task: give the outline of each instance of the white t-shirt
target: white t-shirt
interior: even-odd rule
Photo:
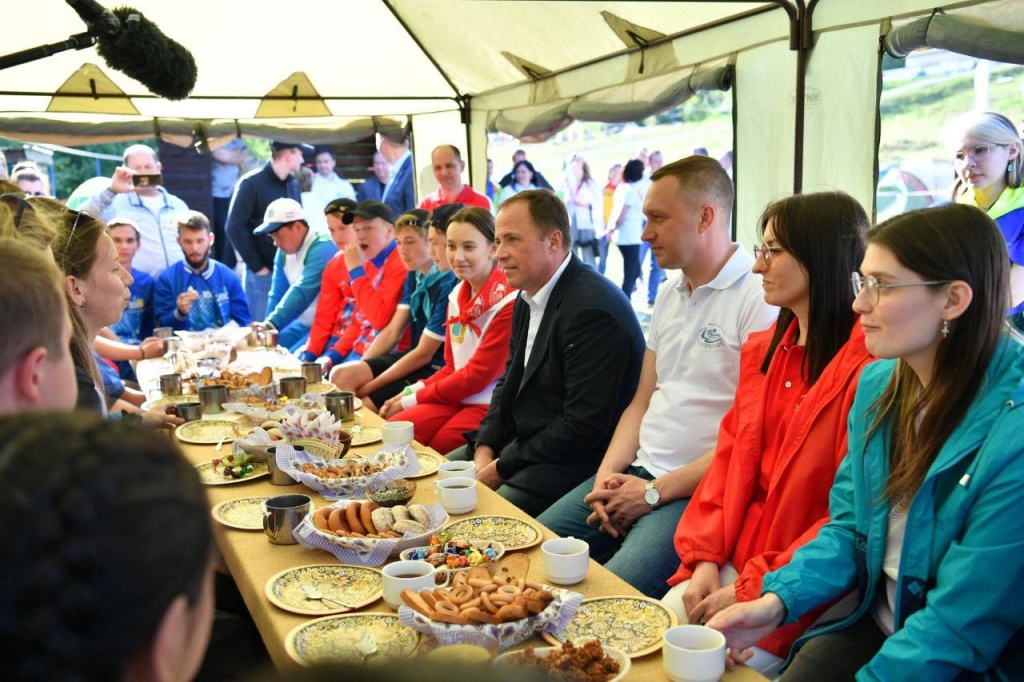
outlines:
[[[656,477],[690,463],[715,445],[721,419],[733,403],[738,382],[740,349],[750,333],[766,329],[777,317],[779,309],[764,302],[760,276],[751,272],[753,257],[738,245],[715,279],[691,293],[681,272],[675,272],[659,290],[652,313],[652,326],[647,345],[656,355],[657,385],[641,423],[639,435],[640,448],[635,463]]]

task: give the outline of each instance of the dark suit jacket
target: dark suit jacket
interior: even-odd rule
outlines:
[[[390,190],[384,203],[390,207],[396,220],[400,215],[416,207],[412,157],[410,155],[400,167],[391,181],[394,185]]]
[[[361,202],[367,200],[380,201],[384,190],[384,186],[376,176],[372,175],[365,181],[361,184],[357,190],[357,201]],[[397,220],[397,215],[394,216]]]
[[[549,298],[528,365],[523,365],[529,321],[529,306],[519,297],[514,306],[510,354],[505,371],[494,392],[488,413],[482,421],[477,441],[492,447],[499,456],[497,467],[500,476],[508,483],[554,501],[597,471],[620,416],[636,392],[646,343],[635,314],[621,289],[573,255]]]

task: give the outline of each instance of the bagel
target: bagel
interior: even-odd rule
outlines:
[[[371,516],[373,525],[379,534],[383,534],[392,531],[395,519],[391,509],[383,507],[378,507],[372,511]]]
[[[314,525],[318,530],[331,532],[331,529],[329,523],[329,516],[334,510],[330,507],[323,507],[323,508],[316,510],[313,516],[313,521]]]
[[[491,614],[497,613],[499,607],[491,601],[490,597],[486,592],[481,594],[482,605],[483,609],[484,609]]]
[[[407,533],[413,533],[417,535],[421,535],[426,533],[427,529],[420,524],[410,520],[399,520],[394,523],[393,530],[404,534]]]
[[[408,509],[405,505],[397,505],[391,508],[395,522],[402,520],[411,520],[411,516]]]
[[[429,529],[431,525],[430,515],[425,505],[421,504],[414,504],[407,507],[412,520],[422,525],[425,529]]]
[[[351,532],[351,529],[346,520],[346,511],[342,508],[332,508],[329,517],[329,528],[336,533],[339,531],[346,532]]]
[[[347,522],[353,533],[366,534],[366,530],[360,520],[360,514],[361,502],[350,502],[345,508],[345,517]]]
[[[366,501],[360,507],[359,514],[360,522],[365,529],[367,534],[377,534],[378,532],[372,521],[372,513],[379,505],[372,501]]]
[[[474,589],[468,585],[460,585],[452,590],[450,600],[455,606],[461,606],[474,598]]]
[[[438,600],[435,604],[435,612],[438,613],[459,614],[459,609],[456,603],[446,600]]]

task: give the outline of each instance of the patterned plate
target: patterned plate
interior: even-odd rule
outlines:
[[[219,419],[211,420],[197,420],[180,425],[175,432],[180,441],[195,444],[218,444],[222,438],[224,443],[229,443],[247,434],[252,429],[242,428],[235,422]]]
[[[228,500],[222,502],[213,507],[211,512],[215,520],[228,527],[241,530],[263,530],[263,514],[260,504],[270,497],[248,497]]]
[[[224,478],[222,470],[214,469],[211,462],[203,462],[195,467],[203,484],[210,485],[226,485],[240,483],[269,475],[268,465],[264,462],[251,462],[254,469],[253,473],[238,479],[230,479]],[[262,521],[260,521],[260,529],[262,529]]]
[[[306,393],[324,394],[328,392],[339,390],[335,385],[329,382],[317,382],[315,383],[307,383],[306,388]]]
[[[507,551],[519,550],[534,546],[542,540],[542,533],[537,527],[527,521],[507,516],[495,516],[471,517],[454,522],[445,527],[442,532],[452,533],[457,537],[468,537],[501,542]]]
[[[416,651],[420,637],[419,633],[402,625],[396,615],[372,613],[362,614],[345,614],[321,618],[301,624],[291,631],[286,638],[286,648],[289,655],[302,665],[314,665],[318,663],[339,662],[359,663],[363,657],[356,646],[366,634],[373,635],[378,647],[378,653],[370,659],[370,663],[408,657]]]
[[[585,599],[559,639],[547,632],[541,633],[544,639],[554,645],[559,645],[566,639],[575,639],[583,637],[596,637],[604,644],[621,650],[631,658],[638,658],[654,652],[661,648],[663,635],[666,630],[678,624],[678,619],[673,611],[660,602],[649,598],[636,596],[611,596]]]
[[[442,463],[448,460],[440,455],[424,451],[415,451],[416,456],[419,461],[421,469],[418,473],[411,475],[405,477],[407,478],[422,478],[434,474]]]
[[[161,408],[178,403],[185,402],[198,402],[198,396],[194,395],[183,395],[165,396],[160,398],[156,398],[145,402],[140,406],[143,411],[148,411],[155,408]]]
[[[281,609],[302,615],[320,616],[330,614],[342,613],[369,605],[382,597],[382,576],[380,571],[370,568],[345,565],[311,565],[286,570],[270,578],[265,587],[265,593],[269,600]],[[303,584],[318,589],[327,600],[308,599],[302,588]],[[333,597],[350,606],[343,606],[329,600]]]
[[[370,444],[378,442],[382,440],[382,433],[380,428],[376,427],[367,427],[359,425],[355,425],[347,429],[353,436],[351,446],[356,447]]]

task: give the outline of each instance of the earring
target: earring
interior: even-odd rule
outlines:
[[[949,336],[950,327],[949,320],[943,319],[941,327],[941,335],[945,338]]]

